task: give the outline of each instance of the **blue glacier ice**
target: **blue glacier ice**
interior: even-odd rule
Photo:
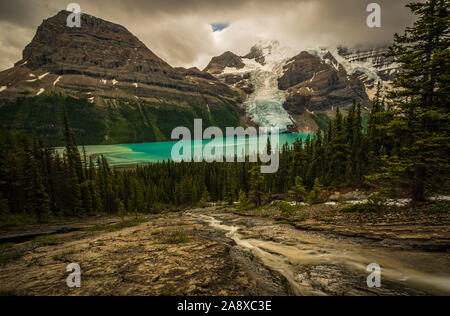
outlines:
[[[281,131],[286,131],[289,125],[293,124],[289,115],[283,107],[285,100],[285,92],[278,89],[278,78],[282,76],[283,72],[283,67],[289,59],[295,56],[295,52],[289,48],[285,47],[281,47],[277,41],[260,42],[255,46],[261,50],[265,59],[264,66],[253,59],[243,58],[245,67],[241,69],[231,68],[226,68],[223,73],[226,74],[239,74],[250,73],[255,90],[249,97],[245,103],[248,116],[258,125],[264,127],[276,127]]]

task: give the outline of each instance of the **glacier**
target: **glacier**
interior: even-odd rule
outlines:
[[[282,132],[287,130],[293,123],[288,113],[282,106],[286,100],[285,92],[278,89],[278,80],[283,74],[283,67],[287,61],[296,55],[295,51],[286,47],[281,47],[277,41],[272,41],[268,42],[261,42],[256,45],[262,53],[265,59],[264,66],[253,59],[241,58],[246,67],[239,69],[226,67],[222,75],[241,75],[247,73],[251,73],[251,80],[254,87],[254,91],[249,97],[245,103],[247,114],[250,119],[261,127],[277,128]]]
[[[283,106],[286,101],[286,92],[278,89],[278,80],[284,73],[283,67],[289,64],[292,60],[301,50],[285,46],[280,46],[279,41],[259,41],[255,47],[265,59],[264,63],[257,62],[258,58],[254,57],[241,57],[244,67],[239,69],[235,67],[226,67],[221,74],[217,75],[218,79],[233,75],[243,76],[250,73],[250,80],[254,88],[253,92],[244,103],[248,117],[260,127],[275,127],[282,131],[287,131],[289,127],[295,123]],[[321,58],[322,62],[329,64],[339,72],[341,65],[349,76],[357,74],[364,84],[369,98],[373,98],[377,89],[377,83],[381,82],[384,87],[388,88],[392,82],[381,76],[390,77],[398,71],[399,65],[383,57],[384,47],[363,50],[347,49],[345,55],[340,53],[340,47],[317,46],[302,50]],[[333,56],[334,60],[325,57],[328,53]],[[310,80],[310,83],[315,79],[316,73]],[[308,89],[311,93],[315,91]]]

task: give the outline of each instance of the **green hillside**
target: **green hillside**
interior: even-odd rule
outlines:
[[[204,128],[210,126],[217,126],[221,128],[240,125],[240,111],[237,105],[225,99],[220,99],[221,107],[211,107],[209,112],[205,107],[194,104],[181,107],[177,105],[140,102],[109,101],[102,105],[91,104],[87,99],[78,99],[58,94],[50,94],[34,97],[20,98],[13,102],[4,101],[0,107],[0,122],[13,132],[19,132],[34,133],[39,136],[44,136],[50,144],[56,146],[63,145],[62,136],[62,113],[65,105],[68,112],[69,118],[80,144],[92,145],[162,141],[170,140],[171,132],[175,127],[184,126],[192,130],[195,117],[203,119]]]

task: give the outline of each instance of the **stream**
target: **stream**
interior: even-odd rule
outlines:
[[[224,233],[226,237],[234,241],[236,247],[257,257],[268,270],[278,273],[287,281],[290,287],[290,293],[300,296],[305,295],[331,295],[352,294],[363,295],[367,294],[386,295],[450,295],[450,257],[448,253],[434,253],[416,250],[384,247],[369,240],[334,236],[303,231],[295,229],[287,225],[275,225],[269,220],[258,218],[247,218],[232,214],[203,214],[199,212],[192,212],[184,214],[195,218],[217,231]],[[370,273],[366,269],[370,263],[377,263],[381,268],[381,288],[368,288],[366,280]]]

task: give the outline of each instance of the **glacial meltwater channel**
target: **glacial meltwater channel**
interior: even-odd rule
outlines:
[[[206,223],[214,229],[225,232],[227,237],[232,239],[238,247],[250,252],[261,260],[266,267],[281,274],[288,282],[294,295],[328,295],[327,287],[332,288],[335,293],[350,287],[360,294],[373,293],[367,286],[366,278],[370,273],[366,269],[369,264],[376,263],[381,267],[381,294],[412,294],[416,293],[438,295],[450,295],[450,286],[449,255],[401,249],[386,248],[374,245],[367,241],[342,238],[338,239],[291,228],[281,225],[274,225],[270,223],[242,225],[247,219],[231,214],[205,214],[195,212],[186,214]],[[234,224],[227,225],[217,218],[223,219]],[[305,273],[305,267],[314,267]]]
[[[104,156],[108,161],[111,166],[128,166],[145,163],[158,162],[171,160],[172,147],[178,142],[176,140],[171,142],[163,142],[141,143],[130,144],[108,145],[94,145],[85,147],[87,156],[95,158],[99,156]],[[260,138],[265,136],[256,136],[254,137],[236,137],[234,140],[234,146],[230,147],[227,146],[227,141],[230,138],[223,138],[223,150],[224,154],[234,151],[237,152],[236,148],[241,144],[245,143],[246,149],[248,154],[250,147],[259,143]],[[290,133],[292,134],[279,134],[279,140],[280,150],[285,143],[292,144],[298,139],[305,139],[311,134]],[[192,152],[197,147],[202,146],[203,148],[212,140],[204,140],[192,142]],[[58,148],[57,151],[61,153],[65,150],[62,148]],[[241,153],[235,153],[238,155]]]

